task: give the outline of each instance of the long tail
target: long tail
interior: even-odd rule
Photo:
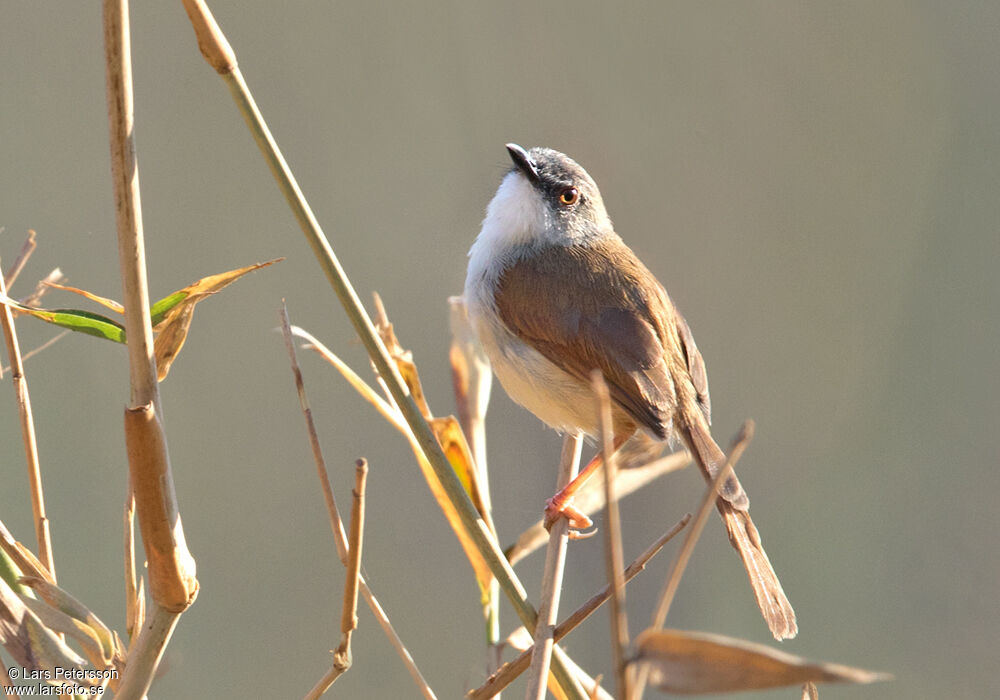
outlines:
[[[722,485],[716,506],[726,526],[730,542],[740,555],[746,570],[757,604],[775,639],[780,640],[796,636],[798,630],[794,611],[766,554],[758,532],[750,516],[748,497],[734,474]],[[715,442],[699,412],[689,424],[680,426],[683,438],[708,482],[725,464],[726,456]]]

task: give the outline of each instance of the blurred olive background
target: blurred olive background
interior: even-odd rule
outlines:
[[[619,232],[661,279],[689,320],[710,369],[716,436],[725,443],[746,416],[757,420],[758,436],[740,467],[764,541],[799,616],[801,634],[783,650],[895,673],[890,685],[821,688],[822,698],[990,697],[1000,693],[996,678],[1000,625],[996,500],[1000,374],[996,266],[1000,257],[1000,4],[986,2],[774,3],[280,3],[212,2],[266,118],[360,295],[381,292],[402,342],[414,351],[433,410],[452,413],[446,298],[462,290],[468,248],[508,161],[504,142],[551,146],[571,154],[595,176]],[[323,672],[337,643],[342,580],[277,324],[278,304],[368,377],[367,361],[222,83],[201,58],[180,3],[134,3],[132,18],[137,134],[149,275],[154,299],[205,275],[284,255],[288,260],[239,282],[198,308],[190,338],[162,391],[178,498],[202,590],[180,622],[152,696],[163,698],[301,697]],[[39,248],[12,293],[22,295],[56,265],[79,287],[121,298],[109,169],[100,7],[93,3],[5,3],[0,11],[0,256],[11,262],[29,227],[38,231]],[[371,460],[364,564],[370,583],[439,697],[452,698],[483,680],[482,621],[469,568],[418,473],[406,443],[317,356],[304,354],[304,372],[339,500],[346,507],[358,455]],[[121,425],[128,375],[124,348],[74,334],[28,363],[59,581],[124,634],[120,522],[126,471]],[[505,543],[536,518],[554,486],[560,439],[495,388],[488,428],[496,522]],[[738,560],[713,516],[678,595],[670,624],[768,642]],[[332,690],[336,698],[416,697],[414,686],[363,605],[352,670]],[[688,469],[627,500],[623,515],[628,560],[698,502],[702,478]],[[0,388],[0,517],[25,543],[35,545],[18,424],[8,374]],[[601,537],[571,545],[563,609],[572,610],[604,582]],[[593,673],[611,674],[606,612],[601,611],[566,643],[570,653]],[[633,635],[644,628],[676,545],[671,545],[627,591]],[[34,348],[56,332],[35,320],[17,322],[23,349]],[[536,600],[542,556],[518,566]],[[80,305],[78,300],[52,292],[47,305]],[[799,697],[794,688],[758,697]]]

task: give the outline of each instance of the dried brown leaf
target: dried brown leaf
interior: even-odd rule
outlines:
[[[205,277],[169,295],[166,299],[172,299],[179,296],[183,299],[171,306],[154,328],[157,333],[154,347],[157,361],[158,381],[165,379],[174,360],[184,344],[191,322],[195,305],[206,298],[220,291],[244,275],[283,260],[283,257]]]
[[[106,663],[111,659],[114,652],[114,639],[111,631],[99,618],[77,599],[56,585],[36,577],[27,576],[20,579],[21,583],[32,588],[45,603],[52,608],[72,618],[88,629],[99,643],[102,660]],[[38,614],[37,610],[29,604],[30,608]]]
[[[154,340],[154,352],[156,359],[158,381],[163,381],[168,374],[171,366],[185,343],[193,316],[195,301],[180,304],[169,312],[159,327],[160,331]]]
[[[425,419],[430,420],[432,415],[426,400],[415,364],[412,358],[412,352],[403,348],[399,342],[394,332],[393,325],[389,322],[380,296],[376,292],[374,296],[376,307],[375,326],[387,349],[389,354],[394,361],[413,399]]]
[[[457,476],[480,514],[485,512],[478,475],[470,449],[463,432],[457,420],[453,415],[429,419],[430,425]]]
[[[111,659],[103,656],[101,642],[93,629],[71,616],[52,607],[41,601],[23,596],[22,601],[25,605],[41,622],[48,629],[54,632],[67,635],[78,642],[84,653],[95,666],[102,667]]]
[[[54,633],[46,627],[4,580],[0,578],[0,644],[18,664],[27,669],[33,670],[50,669],[59,666],[65,668],[83,665],[86,661],[79,656]]]
[[[124,314],[124,307],[118,302],[75,287],[64,285],[50,281],[44,280],[40,283],[48,287],[73,293],[84,297],[120,314]]]
[[[888,675],[837,664],[809,662],[805,659],[758,644],[714,634],[673,630],[657,631],[649,628],[636,639],[637,661],[649,665],[649,681],[664,692],[679,694],[702,694],[739,691],[798,685],[808,682],[835,682],[870,683],[889,679]]]

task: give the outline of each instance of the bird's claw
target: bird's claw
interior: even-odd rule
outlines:
[[[569,502],[560,502],[556,496],[546,502],[544,514],[544,525],[547,531],[551,531],[552,526],[561,518],[565,518],[568,522],[568,535],[570,539],[585,539],[592,536],[597,532],[596,528],[589,530],[593,526],[593,522],[585,513]]]

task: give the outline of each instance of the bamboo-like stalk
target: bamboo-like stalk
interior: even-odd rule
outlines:
[[[267,126],[237,66],[234,54],[203,0],[184,0],[184,5],[194,26],[200,50],[227,85],[321,267],[380,375],[384,379],[418,443],[456,510],[463,526],[525,626],[534,630],[537,620],[537,612],[528,599],[526,592],[486,524],[476,511],[427,422],[415,403],[340,263],[307,202]],[[585,696],[575,690],[576,684],[562,657],[557,653],[553,657],[552,669],[560,685],[572,700],[585,700]]]
[[[154,604],[151,612],[129,649],[127,662],[120,686],[114,696],[115,700],[139,700],[145,696],[174,629],[180,617],[180,613],[171,612],[160,606]]]
[[[0,305],[0,322],[2,326],[16,400],[26,460],[36,539],[39,558],[48,570],[54,581],[56,575],[52,550],[49,523],[45,510],[44,497],[36,437],[29,391],[11,310],[7,305]],[[0,272],[0,293],[6,294],[4,275]],[[10,278],[15,279],[17,274],[12,274]],[[11,271],[16,272],[17,266]]]
[[[557,619],[568,541],[569,524],[567,518],[559,518],[551,528],[542,582],[538,620],[533,636],[534,644],[530,671],[527,682],[526,700],[544,700],[554,642],[553,632]],[[556,493],[563,489],[578,474],[582,443],[582,435],[568,435],[564,437],[557,480]]]
[[[616,686],[616,697],[620,700],[627,700],[629,692],[629,671],[625,662],[629,639],[625,601],[625,589],[623,551],[620,520],[615,484],[617,473],[609,391],[600,369],[592,373],[591,380],[596,399],[601,435],[601,443],[604,461],[604,486],[606,497],[605,549],[609,587],[612,591],[611,604],[611,638]]]
[[[686,567],[694,548],[708,518],[710,510],[717,500],[720,486],[731,473],[753,436],[754,424],[752,420],[746,420],[734,440],[727,455],[725,463],[707,487],[695,516],[694,522],[685,537],[684,541],[673,562],[651,621],[651,629],[662,629],[671,605]],[[632,689],[630,700],[640,700],[644,692],[649,672],[648,666],[642,666],[636,676],[636,681]]]
[[[528,668],[533,651],[533,646],[523,652],[513,661],[506,664],[481,686],[465,695],[471,700],[486,700],[494,697]],[[557,643],[577,627],[611,597],[611,586],[606,586],[555,627],[554,638]],[[690,522],[691,516],[687,515],[656,540],[624,570],[624,581],[628,582],[644,569],[649,560],[658,553],[667,542],[678,534]]]
[[[128,6],[126,0],[103,0],[107,95],[113,184],[130,374],[130,401],[125,413],[125,434],[131,480],[149,570],[150,590],[155,606],[133,643],[117,695],[118,700],[137,700],[145,695],[181,612],[189,606],[198,592],[194,561],[187,549],[173,486],[165,434],[158,414],[160,406],[149,306],[134,129],[134,118]]]

